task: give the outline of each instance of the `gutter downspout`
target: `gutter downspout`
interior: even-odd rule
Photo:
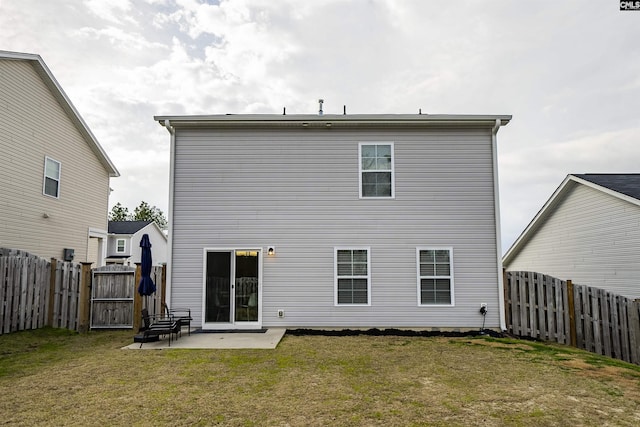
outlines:
[[[501,330],[506,330],[505,310],[504,289],[504,284],[502,267],[501,230],[500,211],[499,186],[497,152],[497,133],[501,125],[501,119],[496,119],[495,124],[492,129],[492,155],[493,167],[494,189],[494,210],[496,233],[496,263],[498,278],[498,292],[500,324]]]
[[[172,274],[173,249],[172,244],[173,240],[174,194],[175,159],[175,128],[171,126],[170,120],[165,120],[159,124],[165,127],[170,134],[170,173],[168,211],[168,234],[167,238],[168,250],[168,256],[166,268],[166,295],[164,295],[165,302],[169,307],[173,307],[171,299],[172,294],[171,290]]]

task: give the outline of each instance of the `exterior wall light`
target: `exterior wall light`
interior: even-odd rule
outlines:
[[[275,247],[271,246],[269,246],[267,250],[267,253],[269,256],[273,256],[275,253]]]

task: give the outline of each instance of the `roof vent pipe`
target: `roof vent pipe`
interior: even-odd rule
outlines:
[[[320,99],[318,100],[319,104],[319,115],[323,115],[323,104],[324,100],[322,99]]]
[[[346,105],[343,105],[343,115],[346,115]]]

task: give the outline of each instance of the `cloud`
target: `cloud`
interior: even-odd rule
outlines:
[[[140,34],[128,31],[112,26],[104,28],[83,27],[77,30],[70,30],[69,35],[73,37],[78,37],[84,39],[88,42],[96,41],[103,39],[113,46],[118,49],[125,49],[128,51],[132,49],[137,53],[146,49],[162,49],[166,48],[163,44],[149,41]]]
[[[500,156],[500,175],[501,215],[503,219],[503,249],[506,251],[567,175],[573,173],[640,173],[640,166],[637,161],[640,156],[640,126],[612,131],[595,132],[552,143],[534,145]]]
[[[57,1],[25,0],[0,2],[0,48],[41,54],[68,95],[123,175],[112,181],[112,202],[132,200],[131,206],[150,193],[157,199],[149,201],[166,211],[168,196],[164,183],[168,181],[168,133],[152,120],[153,115],[190,114],[263,113],[316,113],[318,98],[325,98],[325,113],[341,113],[344,104],[348,113],[450,113],[513,114],[513,121],[499,132],[498,143],[504,249],[518,235],[566,175],[573,172],[634,172],[639,137],[637,113],[640,109],[640,59],[632,42],[640,38],[637,14],[618,11],[615,3],[544,0],[528,4],[498,0],[488,5],[477,1],[359,0],[231,0]]]
[[[130,12],[132,9],[132,5],[130,0],[110,0],[106,1],[102,0],[84,0],[84,4],[91,13],[100,18],[115,23],[124,23],[126,22],[136,24],[138,23],[131,17]]]

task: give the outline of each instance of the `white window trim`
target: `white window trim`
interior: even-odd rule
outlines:
[[[358,183],[359,187],[358,191],[360,199],[369,200],[386,200],[395,199],[395,157],[394,142],[387,142],[381,141],[379,142],[360,142],[358,146],[358,167],[359,175],[358,173],[359,181]],[[362,167],[362,145],[389,145],[391,150],[391,197],[367,197],[363,196],[362,187],[362,176],[363,172]]]
[[[350,246],[341,246],[339,247],[334,247],[334,306],[339,307],[362,307],[371,306],[371,251],[370,247]],[[366,277],[367,281],[367,303],[350,304],[338,303],[338,270],[337,255],[339,250],[367,250],[367,273]],[[363,278],[366,276],[358,276]]]
[[[117,239],[116,240],[116,253],[121,254],[127,253],[126,252],[126,239],[119,238]],[[119,250],[119,242],[122,241],[124,242],[124,246],[122,251]]]
[[[454,277],[453,247],[431,246],[422,246],[416,248],[416,263],[417,285],[417,305],[420,307],[455,307]],[[423,304],[421,301],[421,280],[423,277],[436,278],[450,278],[450,284],[451,304]],[[446,276],[420,276],[420,252],[425,250],[449,250],[450,271],[450,275]]]
[[[61,162],[45,155],[44,166],[43,177],[43,181],[42,194],[48,197],[59,199],[61,192]],[[58,182],[57,191],[57,195],[54,196],[46,193],[46,185],[47,173],[46,171],[47,167],[47,163],[49,160],[58,164],[58,171],[57,184]],[[55,179],[50,177],[48,178]]]

